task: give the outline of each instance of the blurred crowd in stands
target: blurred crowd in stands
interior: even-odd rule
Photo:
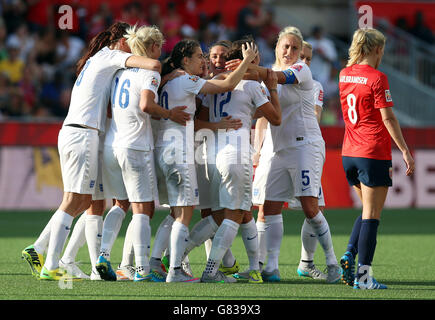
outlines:
[[[45,0],[0,0],[0,120],[16,119],[31,120],[53,118],[57,121],[62,120],[67,114],[72,86],[75,80],[75,65],[91,38],[117,20],[139,25],[158,25],[163,32],[166,40],[162,53],[162,60],[178,41],[184,38],[194,38],[200,42],[204,52],[208,52],[208,46],[219,40],[235,40],[249,34],[255,38],[261,53],[262,65],[271,67],[275,60],[274,49],[277,36],[282,27],[276,23],[274,8],[265,4],[260,0],[247,0],[245,6],[238,12],[236,25],[232,27],[225,25],[222,14],[218,13],[212,16],[196,12],[194,16],[188,8],[195,5],[195,0],[188,0],[168,2],[163,8],[158,2],[140,1],[124,4],[120,13],[112,9],[110,2],[102,2],[98,10],[91,14],[76,0],[74,10],[74,30],[61,30],[57,24],[59,5],[45,6],[49,23],[43,25],[36,20],[28,18],[36,15],[36,4],[40,4],[37,10],[45,10],[41,3]],[[313,26],[311,34],[303,35],[313,46],[313,57],[311,68],[314,78],[321,82],[324,88],[324,106],[322,125],[342,125],[340,102],[338,98],[338,73],[345,63],[346,58],[339,55],[333,42],[326,37],[321,27]]]

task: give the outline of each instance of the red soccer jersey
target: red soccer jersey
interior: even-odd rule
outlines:
[[[368,158],[382,160],[391,160],[391,138],[386,128],[383,123],[379,108],[393,107],[393,104],[386,75],[379,71],[368,65],[360,65],[356,64],[349,67],[345,68],[340,72],[339,83],[340,98],[345,126],[345,134],[342,149],[342,155],[344,156]]]

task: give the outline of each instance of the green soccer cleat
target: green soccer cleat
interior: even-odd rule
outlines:
[[[57,281],[79,281],[83,279],[76,277],[75,277],[67,272],[58,268],[54,270],[49,270],[44,267],[43,267],[40,274],[39,278],[40,280]]]
[[[31,270],[32,275],[36,277],[37,278],[41,277],[40,276],[41,271],[44,264],[44,259],[43,255],[38,253],[34,248],[34,245],[31,245],[27,247],[22,251],[22,259],[28,262],[29,265]]]
[[[232,267],[225,267],[221,262],[219,269],[219,271],[223,272],[226,276],[233,275],[231,274],[236,274],[239,270],[240,269],[240,265],[238,261],[236,259]]]
[[[161,260],[162,267],[165,272],[167,273],[169,270],[170,263],[169,260],[169,255],[165,255]]]
[[[259,283],[263,283],[263,281],[261,273],[259,270],[251,270],[249,273],[249,283],[253,283],[257,284]]]

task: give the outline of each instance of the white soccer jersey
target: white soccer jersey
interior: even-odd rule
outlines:
[[[286,69],[293,72],[298,81],[298,84],[290,84],[278,85],[278,94],[282,112],[282,121],[280,126],[271,126],[271,132],[274,148],[274,152],[288,148],[297,146],[316,141],[323,140],[319,126],[315,115],[313,101],[313,81],[311,72],[307,65],[303,62],[299,62]]]
[[[219,94],[209,95],[203,100],[203,104],[209,108],[210,122],[217,122],[225,117],[230,116],[234,119],[240,119],[242,122],[242,129],[246,129],[250,131],[252,124],[252,118],[257,108],[269,102],[266,92],[259,82],[250,80],[241,80],[232,92],[231,91]]]
[[[158,72],[136,68],[130,68],[125,70],[119,70],[115,75],[112,82],[111,95],[111,101],[112,119],[110,127],[106,133],[105,145],[116,147],[120,147],[143,151],[148,151],[154,148],[153,135],[149,115],[140,109],[140,99],[142,90],[151,90],[155,95],[155,102],[158,102],[158,88],[160,84],[160,75]]]
[[[107,47],[104,47],[88,60],[77,78],[72,91],[70,104],[68,113],[63,125],[72,124],[78,124],[87,126],[98,129],[101,133],[105,133],[105,121],[107,113],[107,107],[110,97],[110,91],[113,77],[117,70],[125,68],[125,62],[132,54],[117,50],[112,50]]]
[[[319,81],[313,80],[314,102],[314,104],[320,107],[323,107],[323,98],[324,94],[323,87]]]
[[[207,81],[197,76],[187,74],[168,81],[161,90],[160,96],[159,98],[161,106],[169,110],[181,106],[186,106],[185,112],[191,115],[191,119],[186,123],[186,127],[181,125],[168,119],[160,119],[160,127],[156,143],[156,146],[165,146],[174,143],[174,137],[175,139],[175,147],[180,147],[186,150],[193,150],[194,136],[194,129],[193,120],[196,110],[196,96]]]

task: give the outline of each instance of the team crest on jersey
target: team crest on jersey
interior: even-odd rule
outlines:
[[[151,81],[151,85],[155,87],[158,87],[158,81],[154,76]]]
[[[385,90],[385,97],[387,102],[392,102],[392,98],[391,95],[390,90]]]
[[[199,79],[199,77],[195,75],[193,75],[189,77],[189,80],[191,80],[195,82],[197,82]]]
[[[262,87],[261,88],[262,94],[266,96],[267,96],[265,89]]]

